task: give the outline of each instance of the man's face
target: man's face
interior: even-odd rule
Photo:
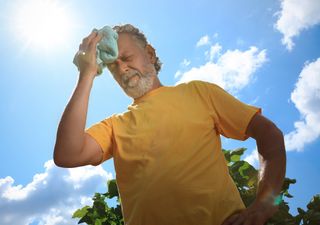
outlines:
[[[134,39],[131,35],[126,33],[119,34],[118,45],[119,55],[116,61],[110,64],[108,64],[108,68],[117,82],[118,82],[127,95],[133,98],[138,98],[140,97],[152,89],[154,81],[157,77],[155,69],[152,60],[152,52],[149,47],[142,47],[138,41]]]

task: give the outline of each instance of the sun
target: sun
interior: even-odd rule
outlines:
[[[73,25],[71,17],[65,6],[61,5],[61,2],[54,0],[27,0],[23,1],[20,1],[19,5],[15,8],[13,26],[14,31],[17,36],[27,47],[44,49],[48,50],[63,46],[70,35],[71,30]]]

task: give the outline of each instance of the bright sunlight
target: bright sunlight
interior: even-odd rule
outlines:
[[[61,2],[55,0],[29,0],[25,1],[21,1],[17,5],[14,10],[14,21],[13,28],[18,36],[24,43],[26,48],[39,48],[42,50],[52,50],[56,48],[63,48],[67,38],[69,37],[72,26],[72,20],[70,16],[70,12],[67,12],[65,6],[61,5],[62,0]]]

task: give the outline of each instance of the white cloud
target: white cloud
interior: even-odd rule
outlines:
[[[107,180],[112,179],[112,175],[108,173],[100,166],[95,167],[91,166],[69,169],[60,168],[55,166],[52,160],[45,163],[45,172],[40,174],[36,174],[31,182],[24,186],[20,185],[14,185],[14,179],[10,176],[0,179],[0,216],[2,225],[24,225],[34,223],[49,225],[67,225],[76,224],[77,221],[71,218],[73,212],[87,203],[90,202],[89,198],[91,198],[98,187],[102,186],[106,187]]]
[[[315,61],[305,65],[299,76],[298,81],[294,90],[291,94],[291,100],[295,105],[301,115],[301,120],[294,122],[295,130],[285,135],[285,141],[287,150],[293,150],[302,151],[305,145],[312,142],[320,137],[320,57]]]
[[[291,100],[300,113],[301,119],[294,123],[295,129],[287,134],[285,136],[285,145],[287,151],[303,151],[305,145],[311,143],[320,137],[320,58],[311,63],[307,63],[301,72],[295,88],[291,94]],[[258,161],[258,155],[255,149],[251,154],[246,157],[245,160],[254,165],[257,165]]]
[[[320,23],[320,0],[282,0],[281,5],[281,11],[278,13],[279,17],[275,25],[276,29],[277,29],[283,34],[282,43],[286,46],[288,50],[292,50],[294,44],[292,38],[299,35],[301,31],[309,28],[315,25]]]
[[[199,41],[197,42],[196,47],[204,46],[205,45],[209,45],[210,43],[209,37],[210,36],[206,35],[202,37],[201,37]]]
[[[222,46],[218,43],[215,44],[210,47],[210,51],[206,51],[205,54],[210,61],[212,61],[216,59],[216,58],[220,56],[220,53],[222,49]]]
[[[236,92],[241,89],[245,87],[253,79],[253,75],[255,71],[263,65],[267,61],[266,54],[266,50],[260,50],[252,45],[247,51],[233,50],[229,50],[221,54],[221,50],[222,48],[218,43],[210,47],[210,60],[205,64],[198,67],[194,67],[187,71],[182,74],[179,74],[180,79],[177,83],[187,82],[193,80],[202,80],[214,83],[231,92]],[[216,59],[215,62],[212,60]]]
[[[244,158],[244,161],[246,161],[250,164],[256,168],[260,167],[259,166],[259,158],[257,148],[255,148],[251,153]]]

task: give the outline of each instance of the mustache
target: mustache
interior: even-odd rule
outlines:
[[[137,76],[142,77],[142,75],[139,71],[135,70],[131,70],[126,73],[121,75],[121,79],[123,84],[126,86],[127,86],[128,82],[130,79],[131,78],[136,75],[139,75]]]

